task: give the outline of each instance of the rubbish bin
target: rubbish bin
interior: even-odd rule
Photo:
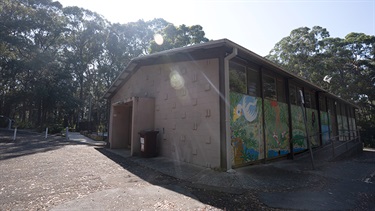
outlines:
[[[140,137],[140,141],[141,147],[140,153],[142,157],[153,157],[157,156],[158,152],[157,147],[157,135],[159,132],[160,131],[148,130],[147,131],[143,131],[139,132]]]

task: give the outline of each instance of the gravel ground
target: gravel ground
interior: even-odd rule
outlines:
[[[0,210],[28,210],[73,209],[77,210],[96,209],[116,210],[123,209],[138,210],[142,209],[151,210],[215,210],[226,209],[230,210],[240,208],[273,210],[260,203],[252,193],[230,194],[206,187],[197,186],[160,173],[151,169],[137,165],[129,159],[125,159],[104,149],[86,145],[69,142],[59,137],[50,137],[45,140],[43,136],[36,134],[19,134],[15,143],[11,140],[12,134],[4,134],[4,131],[0,131],[0,173]],[[147,195],[147,191],[149,198],[140,197],[139,194]],[[161,191],[162,195],[157,196],[157,192]],[[153,199],[153,194],[158,197]],[[141,189],[141,193],[136,192]]]
[[[103,148],[66,141],[62,137],[52,136],[45,140],[41,134],[19,133],[16,141],[12,141],[12,132],[0,131],[0,196],[0,210],[133,210],[293,210],[294,205],[282,202],[296,203],[291,199],[301,197],[302,202],[317,193],[334,194],[333,198],[329,197],[322,199],[320,209],[332,200],[337,200],[336,204],[350,200],[349,206],[354,203],[352,210],[375,210],[375,175],[375,153],[366,153],[351,159],[333,162],[321,167],[315,171],[306,171],[298,173],[278,169],[257,167],[249,168],[256,185],[235,192],[216,187],[195,184],[166,175],[152,169],[137,164],[130,158],[126,159],[110,152]],[[242,173],[248,173],[245,169]],[[306,209],[310,208],[307,203]]]

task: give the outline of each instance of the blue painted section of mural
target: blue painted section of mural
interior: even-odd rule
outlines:
[[[322,111],[320,111],[321,128],[322,136],[322,144],[324,145],[329,143],[330,142],[329,137],[330,139],[329,128],[329,119],[328,112]]]
[[[330,142],[329,139],[329,129],[328,125],[321,125],[322,135],[322,139],[323,145],[328,144]]]
[[[287,155],[289,152],[289,150],[277,150],[279,151],[272,150],[268,150],[267,157],[269,158],[276,157],[284,155]]]

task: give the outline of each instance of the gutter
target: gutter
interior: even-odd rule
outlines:
[[[238,52],[238,51],[237,47],[234,47],[232,53],[225,57],[224,60],[224,78],[225,82],[224,86],[225,92],[225,126],[226,136],[225,140],[226,144],[226,170],[229,172],[233,171],[232,167],[231,152],[231,141],[230,120],[230,99],[229,94],[230,90],[229,83],[229,61],[236,56],[237,56]]]

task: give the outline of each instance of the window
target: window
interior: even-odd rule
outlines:
[[[337,110],[337,115],[342,115],[341,104],[339,103],[336,104],[336,110],[337,108],[336,112]]]
[[[304,95],[305,103],[305,107],[307,108],[311,108],[311,93],[306,91],[305,91]]]
[[[347,116],[346,109],[346,108],[345,104],[341,104],[341,108],[342,116]]]
[[[314,91],[310,93],[310,100],[311,98],[310,104],[310,108],[315,109],[317,108],[316,103],[316,94]]]
[[[289,85],[290,102],[290,103],[296,105],[297,105],[297,99],[296,86],[294,85]]]
[[[276,100],[276,86],[275,79],[272,77],[265,75],[264,74],[263,81],[264,93],[264,97],[272,100]]]
[[[301,99],[301,93],[299,93],[303,90],[302,89],[301,87],[296,87],[297,102],[297,105],[301,105],[302,100]]]
[[[316,109],[316,105],[315,92],[305,91],[305,96],[304,94],[305,100],[305,106],[308,108]]]
[[[300,90],[302,90],[302,88],[292,84],[290,84],[289,87],[290,103],[295,105],[299,105],[300,107],[301,103],[301,97]]]
[[[330,114],[333,115],[335,114],[335,102],[331,99],[329,97],[327,103],[328,101],[328,112],[332,113]]]
[[[319,103],[320,111],[327,111],[326,100],[325,102],[325,97],[320,95],[319,98]]]
[[[229,76],[230,84],[229,82],[230,90],[231,91],[239,93],[246,94],[247,92],[246,67],[238,64],[234,63],[231,62],[229,66]]]
[[[277,87],[276,92],[277,90],[277,101],[286,103],[285,87],[284,79],[282,78],[277,78],[276,82]]]
[[[248,95],[255,96],[260,96],[260,89],[259,84],[260,86],[259,76],[259,72],[255,70],[251,69],[248,69],[247,76],[248,76],[247,85],[248,91]]]

